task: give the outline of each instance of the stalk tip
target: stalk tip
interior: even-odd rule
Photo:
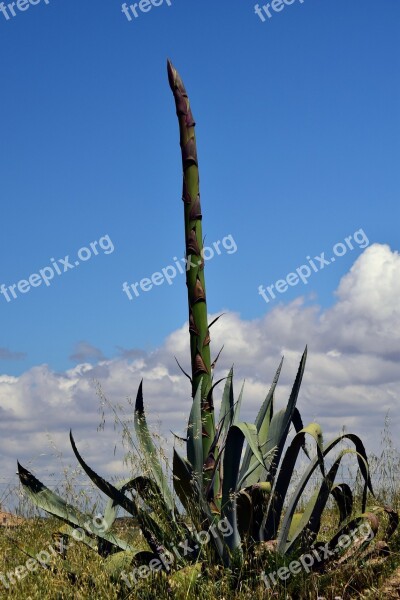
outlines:
[[[174,90],[175,84],[175,76],[176,72],[174,68],[170,59],[168,57],[167,62],[167,64],[168,78],[171,89]]]

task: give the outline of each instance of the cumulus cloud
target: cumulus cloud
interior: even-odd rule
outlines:
[[[332,310],[327,312],[322,321],[325,325],[324,329],[330,335],[330,339],[336,339],[347,352],[356,353],[370,353],[400,361],[399,346],[400,322],[400,306],[398,300],[400,296],[400,255],[396,252],[392,252],[387,245],[374,244],[365,251],[354,264],[349,272],[341,281],[337,291],[338,302]]]
[[[304,423],[315,420],[322,425],[326,439],[341,432],[342,427],[361,435],[368,449],[377,453],[386,413],[391,412],[394,438],[399,432],[400,420],[397,415],[400,396],[400,374],[398,365],[400,357],[400,256],[385,245],[376,244],[367,248],[340,282],[336,293],[337,301],[331,308],[323,310],[317,305],[305,305],[302,298],[276,306],[261,318],[248,321],[229,311],[211,327],[213,356],[225,345],[216,368],[219,376],[224,376],[234,363],[236,392],[246,378],[242,412],[243,420],[253,420],[270,384],[281,356],[285,354],[285,362],[277,392],[277,403],[283,405],[287,400],[305,344],[309,346],[309,356],[298,404]],[[140,350],[121,350],[115,359],[105,359],[100,351],[86,342],[79,343],[73,356],[81,363],[63,373],[55,373],[46,364],[31,368],[19,377],[0,376],[1,435],[0,440],[2,474],[11,476],[15,471],[15,458],[31,463],[39,474],[59,469],[57,453],[62,453],[64,463],[74,463],[68,440],[68,429],[72,428],[79,447],[89,463],[102,474],[121,476],[128,472],[122,461],[123,451],[119,446],[114,456],[114,447],[120,436],[113,428],[113,413],[105,404],[106,426],[104,431],[95,431],[103,416],[99,412],[101,400],[96,393],[96,381],[101,387],[101,393],[114,405],[122,403],[128,420],[133,414],[129,399],[134,399],[139,382],[144,379],[145,407],[152,427],[168,435],[170,430],[183,434],[190,406],[190,384],[177,367],[174,356],[188,369],[189,342],[186,323],[167,337],[162,347],[151,353]],[[89,358],[98,360],[94,365],[88,362]],[[168,445],[173,443],[170,435]]]

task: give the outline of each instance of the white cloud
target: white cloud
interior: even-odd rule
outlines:
[[[398,300],[400,296],[400,255],[396,252],[392,252],[387,245],[374,244],[365,251],[354,264],[349,272],[341,281],[337,291],[338,301],[334,308],[322,317],[323,330],[328,336],[348,352],[361,353],[367,353],[400,360],[400,305]]]
[[[225,345],[215,371],[223,377],[234,362],[237,392],[245,377],[246,385],[242,407],[244,420],[253,420],[279,362],[281,354],[285,354],[285,362],[276,399],[281,405],[287,400],[305,343],[309,345],[309,357],[298,406],[305,422],[316,420],[323,426],[326,438],[339,433],[344,424],[349,431],[360,434],[369,450],[379,451],[380,434],[387,411],[391,411],[394,436],[398,435],[400,422],[396,409],[400,402],[400,310],[398,300],[400,296],[400,256],[385,245],[374,244],[364,251],[341,281],[337,291],[337,303],[323,312],[318,306],[305,306],[301,297],[287,305],[280,304],[260,319],[247,321],[228,311],[211,329],[213,356]],[[2,476],[8,478],[14,474],[16,457],[26,464],[32,459],[37,474],[60,470],[60,464],[46,436],[46,431],[64,456],[64,463],[75,465],[68,439],[69,428],[73,429],[78,446],[89,463],[102,474],[126,474],[120,447],[114,457],[114,444],[120,444],[120,436],[113,428],[113,418],[109,411],[105,432],[96,432],[101,417],[93,379],[99,382],[106,397],[114,404],[122,403],[133,414],[125,398],[134,398],[140,379],[144,379],[145,406],[149,420],[156,426],[159,419],[163,432],[183,433],[190,405],[190,385],[175,363],[175,355],[185,369],[189,368],[188,354],[189,344],[186,324],[166,338],[163,346],[151,354],[123,349],[117,358],[111,360],[101,359],[95,366],[85,362],[60,374],[43,365],[32,368],[19,377],[0,376],[0,439]],[[93,347],[86,343],[79,348],[93,356]]]

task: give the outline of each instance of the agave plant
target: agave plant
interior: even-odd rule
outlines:
[[[101,527],[87,526],[90,516],[79,511],[43,485],[33,474],[18,464],[20,482],[34,504],[64,522],[59,535],[75,538],[79,529],[79,540],[104,557],[104,564],[111,577],[116,577],[131,564],[145,564],[158,559],[169,570],[163,559],[169,548],[181,546],[183,541],[197,550],[176,556],[174,568],[179,569],[191,563],[209,559],[231,568],[264,545],[282,556],[291,556],[317,548],[322,544],[321,531],[322,516],[331,498],[337,505],[340,517],[335,533],[328,542],[328,548],[334,548],[340,536],[366,520],[376,532],[379,514],[387,514],[390,521],[385,533],[387,539],[397,527],[398,515],[386,507],[367,509],[367,493],[373,494],[366,451],[360,438],[352,434],[343,434],[324,445],[321,427],[315,422],[304,427],[296,405],[306,363],[307,347],[303,354],[286,408],[275,412],[274,397],[282,366],[282,359],[254,423],[242,422],[240,416],[244,384],[235,402],[233,387],[233,368],[225,379],[219,416],[215,419],[214,392],[223,379],[214,383],[210,349],[210,329],[214,322],[208,323],[204,269],[199,179],[194,120],[186,90],[175,68],[168,61],[168,78],[174,96],[179,124],[183,171],[183,193],[187,270],[191,373],[192,403],[187,430],[185,458],[174,447],[171,486],[148,427],[144,410],[143,383],[139,385],[135,403],[134,426],[141,454],[146,460],[147,472],[114,485],[91,469],[80,454],[71,432],[70,439],[76,458],[87,475],[108,498]],[[353,493],[348,484],[336,481],[341,459],[350,454],[356,459],[363,483],[361,511],[355,512]],[[146,548],[138,548],[115,535],[111,530],[120,507],[130,514],[143,533]],[[295,466],[301,451],[307,457],[308,465],[299,481],[294,485]],[[321,482],[309,500],[304,500],[306,486],[317,472]],[[206,549],[196,544],[197,535],[205,530],[214,532]],[[345,439],[353,448],[342,449],[331,460],[330,455]],[[310,440],[316,449],[310,457],[306,439]],[[361,553],[370,540],[365,540],[356,550]],[[288,439],[292,427],[295,435]],[[324,567],[327,558],[318,567]]]

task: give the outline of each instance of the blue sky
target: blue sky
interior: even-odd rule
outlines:
[[[239,249],[232,255],[223,254],[206,263],[209,312],[235,311],[245,319],[259,319],[278,303],[266,304],[257,292],[259,284],[269,285],[303,264],[306,256],[319,255],[362,227],[370,241],[399,249],[399,110],[400,103],[398,29],[400,6],[397,0],[373,1],[309,0],[286,7],[263,24],[254,13],[254,2],[247,0],[173,0],[128,23],[117,1],[43,0],[7,21],[0,13],[0,44],[2,49],[1,140],[1,193],[3,210],[0,228],[0,284],[12,285],[50,264],[50,258],[74,257],[79,249],[108,234],[115,248],[108,256],[102,253],[52,281],[49,287],[42,285],[8,303],[0,295],[2,374],[17,375],[44,362],[57,372],[73,367],[77,346],[81,341],[98,349],[98,356],[115,357],[122,349],[154,349],[187,319],[184,277],[180,277],[170,286],[165,284],[129,302],[121,283],[139,281],[183,256],[181,168],[175,110],[166,75],[166,58],[170,57],[186,83],[196,120],[204,219],[203,229],[210,243],[231,234]],[[279,298],[285,304],[302,294],[325,309],[333,305],[338,283],[363,250],[357,248]]]

